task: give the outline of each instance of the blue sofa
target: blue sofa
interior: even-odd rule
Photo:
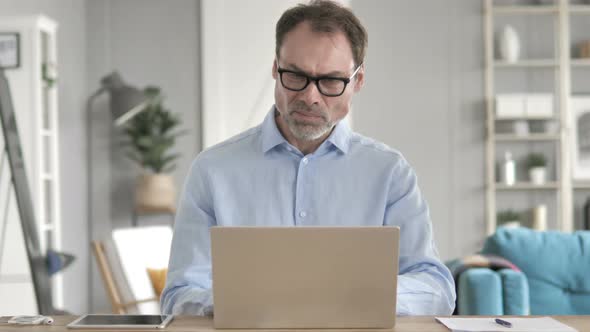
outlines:
[[[496,233],[487,239],[481,253],[503,257],[516,265],[522,272],[506,269],[494,271],[487,268],[472,268],[460,274],[457,281],[457,314],[466,315],[567,315],[590,314],[590,231],[580,231],[572,233],[565,233],[553,231],[540,232],[525,228],[499,228]]]

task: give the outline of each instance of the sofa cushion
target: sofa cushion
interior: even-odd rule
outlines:
[[[590,231],[579,231],[571,234],[554,231],[540,232],[524,228],[499,228],[494,235],[488,238],[481,253],[498,255],[507,259],[520,268],[527,277],[530,290],[530,305],[531,313],[535,315],[560,314],[590,314],[590,239]]]
[[[502,280],[502,287],[503,307],[505,315],[530,315],[529,296],[529,286],[526,277],[520,272],[508,269],[502,269],[497,272]]]

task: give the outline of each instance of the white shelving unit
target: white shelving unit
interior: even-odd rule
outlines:
[[[575,4],[569,6],[569,12],[574,15],[577,14],[590,14],[590,6],[586,5]]]
[[[590,14],[590,5],[571,4],[566,0],[555,0],[555,5],[496,5],[493,0],[484,0],[485,76],[485,96],[487,133],[486,138],[486,224],[487,235],[496,231],[497,196],[509,191],[524,192],[523,196],[535,191],[555,191],[556,203],[557,229],[568,232],[574,230],[573,203],[574,190],[590,189],[590,183],[573,183],[571,175],[569,143],[572,138],[568,122],[569,112],[569,99],[571,95],[571,68],[590,66],[590,59],[572,59],[570,53],[570,16]],[[496,129],[497,122],[511,119],[496,119],[494,107],[495,87],[495,77],[497,70],[508,71],[514,69],[531,71],[551,69],[554,73],[554,95],[556,99],[556,116],[552,118],[523,118],[519,120],[555,120],[559,122],[559,131],[555,134],[530,134],[526,136],[518,136],[510,134],[497,134]],[[501,16],[549,16],[553,18],[554,42],[554,58],[522,59],[514,63],[508,63],[495,59],[494,54],[495,21]],[[521,144],[525,142],[544,142],[555,145],[555,158],[556,180],[540,185],[520,182],[510,186],[498,183],[496,173],[497,143],[508,144]]]
[[[542,5],[499,5],[497,6],[493,6],[493,13],[496,15],[512,15],[517,14],[538,15],[553,14],[558,12],[558,6]]]
[[[559,66],[554,60],[548,59],[530,59],[528,60],[522,60],[514,63],[510,63],[503,61],[494,61],[494,66],[498,68],[516,68],[523,67],[521,68],[532,67],[545,67],[549,68]]]
[[[9,69],[5,72],[11,88],[13,104],[20,136],[31,196],[33,203],[41,252],[44,253],[50,249],[61,251],[62,243],[59,160],[58,115],[58,104],[57,81],[51,82],[47,78],[57,78],[57,23],[48,17],[41,15],[34,16],[8,17],[0,17],[0,32],[17,32],[20,37],[20,67],[13,69]],[[59,273],[52,277],[54,307],[63,309],[63,282],[62,277]],[[19,301],[27,300],[18,296],[11,305],[11,311],[18,310]],[[20,314],[30,312],[21,310]],[[23,308],[28,304],[22,304]]]
[[[590,189],[590,183],[586,182],[574,182],[573,187],[575,189],[581,190],[585,190]]]
[[[495,186],[497,190],[514,191],[533,190],[546,190],[559,189],[559,183],[554,181],[552,182],[547,182],[541,185],[534,184],[525,182],[518,182],[512,185],[508,185],[497,183]]]
[[[572,59],[571,62],[572,67],[590,67],[590,58],[589,60],[581,59]]]
[[[558,141],[560,138],[560,136],[556,134],[555,135],[551,134],[533,134],[535,133],[524,136],[520,136],[512,134],[495,134],[495,141],[502,141],[509,142],[511,141],[516,142],[521,141],[525,142],[540,141]]]

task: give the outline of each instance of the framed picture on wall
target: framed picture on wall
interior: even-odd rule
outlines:
[[[590,96],[577,96],[571,98],[570,101],[571,115],[570,122],[572,133],[571,156],[572,154],[572,176],[574,180],[590,180]]]
[[[20,37],[18,33],[14,33],[0,32],[0,68],[6,69],[17,68],[20,66]]]

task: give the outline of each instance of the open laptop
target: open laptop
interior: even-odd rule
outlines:
[[[211,227],[211,246],[215,328],[392,328],[395,323],[399,241],[399,227]]]

